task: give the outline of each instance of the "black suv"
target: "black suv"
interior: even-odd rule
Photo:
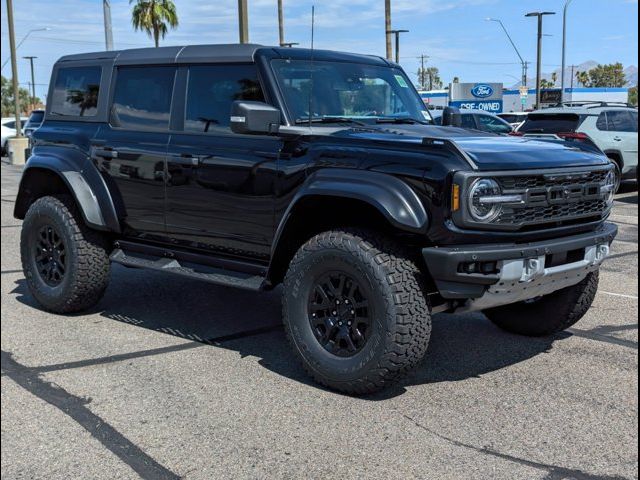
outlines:
[[[422,360],[429,341],[432,313],[482,311],[501,328],[525,335],[548,335],[571,326],[586,313],[596,293],[599,269],[618,230],[606,221],[612,205],[615,179],[610,162],[601,152],[580,142],[507,137],[460,128],[460,116],[452,108],[444,112],[443,126],[436,126],[410,80],[399,66],[378,57],[323,51],[243,45],[200,46],[157,48],[65,56],[54,65],[44,122],[33,134],[34,149],[23,174],[14,215],[23,220],[21,246],[23,268],[31,292],[44,308],[57,313],[77,312],[97,303],[107,287],[111,261],[130,267],[155,269],[215,283],[259,291],[282,285],[285,332],[307,371],[321,384],[349,393],[369,393],[388,384]]]

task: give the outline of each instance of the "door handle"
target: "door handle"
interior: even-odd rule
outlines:
[[[613,140],[617,142],[623,141],[622,140],[622,138],[620,137],[614,137]]]
[[[174,155],[173,154],[172,159],[177,163],[186,164],[196,166],[207,156],[200,155],[184,154]]]
[[[112,149],[106,148],[98,148],[94,149],[94,154],[99,157],[106,159],[111,159],[118,158],[118,152]]]

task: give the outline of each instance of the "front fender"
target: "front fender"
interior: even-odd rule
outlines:
[[[292,200],[276,231],[274,247],[276,247],[288,220],[297,203],[305,197],[322,195],[334,197],[340,197],[360,200],[373,206],[395,227],[401,230],[416,233],[426,233],[429,226],[428,214],[418,196],[411,187],[400,179],[391,175],[365,170],[330,168],[316,171],[309,176]]]
[[[82,214],[85,223],[92,228],[109,231],[120,232],[120,226],[112,198],[108,188],[98,170],[84,153],[73,148],[54,148],[40,147],[38,153],[31,156],[25,166],[20,183],[14,214],[15,218],[23,218],[30,205],[38,196],[37,188],[33,183],[37,172],[44,170],[57,175],[64,183],[74,198]]]

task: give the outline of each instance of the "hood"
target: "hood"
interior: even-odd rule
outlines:
[[[357,138],[363,140],[421,144],[426,140],[440,140],[452,142],[476,164],[479,170],[502,170],[574,167],[608,165],[608,159],[603,153],[575,142],[499,135],[461,128],[424,125],[388,125],[384,124],[336,131],[331,135],[342,137]],[[319,129],[313,131],[317,134]]]

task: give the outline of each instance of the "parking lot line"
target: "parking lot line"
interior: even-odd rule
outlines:
[[[611,292],[603,291],[599,291],[599,293],[600,293],[612,296],[620,297],[625,298],[638,300],[638,296],[628,295],[624,294],[620,294]]]

